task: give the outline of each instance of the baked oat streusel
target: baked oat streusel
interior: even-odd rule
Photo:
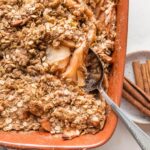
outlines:
[[[107,91],[108,85],[108,68],[112,61],[111,55],[114,49],[114,42],[116,34],[116,0],[0,0],[0,116],[0,129],[5,131],[14,130],[20,131],[43,130],[50,132],[51,134],[62,133],[62,137],[65,139],[70,139],[83,134],[90,133],[95,134],[103,128],[106,118],[106,108],[105,103],[101,98],[96,100],[94,96],[86,92],[82,87],[84,86],[87,73],[86,66],[87,66],[86,61],[89,47],[97,52],[104,63],[105,71],[104,86]]]

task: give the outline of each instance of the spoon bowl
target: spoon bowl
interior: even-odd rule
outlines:
[[[96,79],[95,80],[95,76],[92,75],[92,71],[89,72],[87,77],[86,82],[85,88],[87,92],[91,92],[99,88],[100,87],[101,87],[104,76],[104,69],[103,64],[101,60],[97,54],[91,49],[89,49],[89,54],[90,54],[92,58],[96,59],[96,63],[98,63],[99,73],[98,72],[99,77]],[[91,66],[91,68],[93,64],[92,62]]]

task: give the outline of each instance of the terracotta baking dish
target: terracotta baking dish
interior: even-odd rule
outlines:
[[[113,112],[112,112],[108,115],[107,119],[106,124],[103,130],[97,134],[95,135],[87,135],[81,136],[72,140],[67,140],[65,141],[61,139],[59,135],[55,136],[51,136],[49,133],[39,132],[29,132],[25,133],[25,132],[20,133],[12,132],[0,132],[0,145],[3,146],[14,148],[18,148],[25,149],[23,148],[36,149],[55,149],[53,148],[60,149],[79,149],[96,147],[101,145],[108,141],[112,135],[115,129],[117,122],[117,118]],[[116,45],[116,49],[113,56],[114,64],[110,77],[110,82],[109,95],[113,98],[115,102],[119,105],[121,97],[121,95],[123,76],[125,59],[126,47],[127,34],[128,14],[128,0],[119,0],[119,3],[117,7],[117,34]]]

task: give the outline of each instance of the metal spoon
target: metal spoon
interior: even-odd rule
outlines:
[[[94,81],[96,80],[90,76],[89,77],[88,81],[85,88],[86,88],[87,91],[94,91],[96,88],[100,93],[102,97],[103,97],[113,110],[122,120],[125,124],[130,132],[133,136],[141,148],[143,150],[150,150],[150,137],[140,128],[131,120],[127,117],[127,116],[122,110],[122,109],[117,106],[114,102],[107,94],[103,89],[102,84],[103,79],[104,75],[104,68],[102,62],[95,52],[91,49],[90,48],[89,53],[93,53],[91,54],[94,55],[95,58],[97,58],[99,64],[100,72],[100,77],[98,81]]]

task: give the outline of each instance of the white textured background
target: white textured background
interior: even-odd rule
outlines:
[[[150,0],[129,0],[129,24],[128,29],[129,27],[128,34],[128,40],[127,53],[132,51],[141,50],[150,50]],[[119,121],[117,128],[113,136],[108,143],[107,143],[103,146],[99,148],[94,149],[96,150],[140,150],[139,146],[137,144],[134,140],[121,121]],[[150,125],[144,126],[143,125],[141,126],[150,136]]]
[[[150,50],[150,0],[129,0],[129,25],[128,40],[128,44],[127,51],[140,50]]]

